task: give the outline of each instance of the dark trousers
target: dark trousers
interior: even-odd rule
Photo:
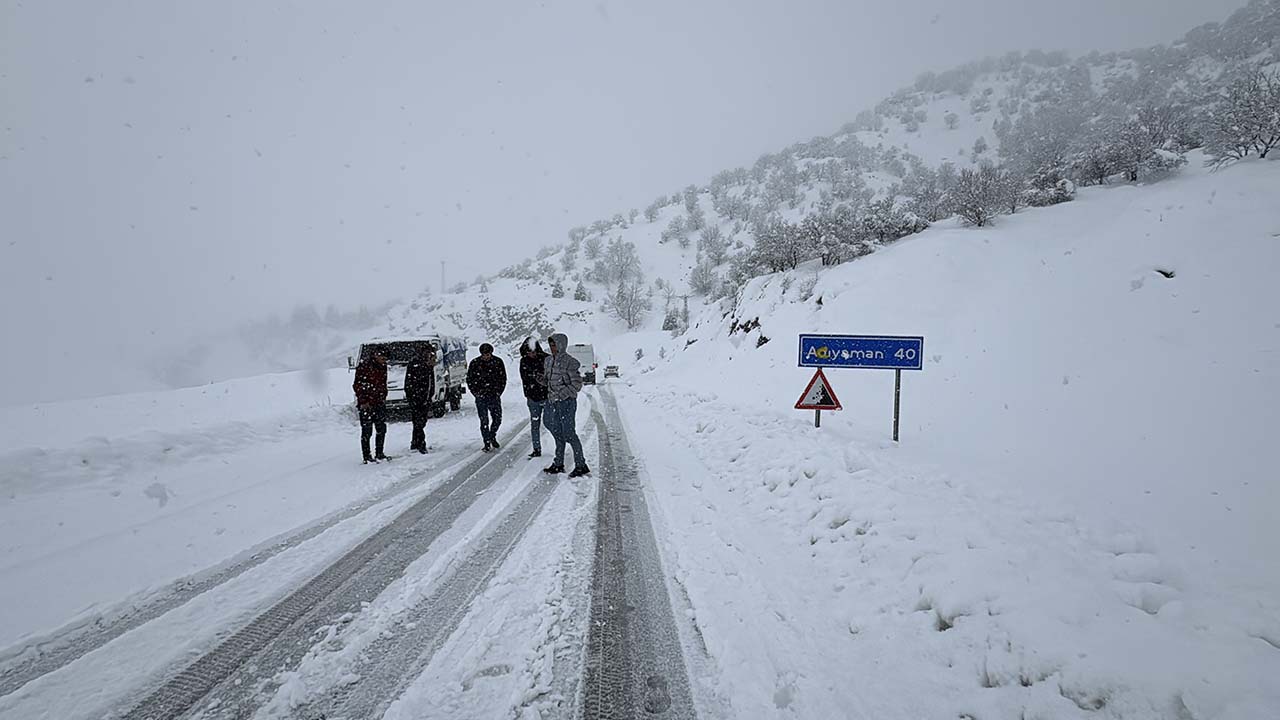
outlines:
[[[427,450],[426,446],[425,427],[431,414],[431,404],[428,402],[411,404],[410,408],[412,427],[411,443],[410,448],[414,450]]]
[[[533,450],[540,453],[541,449],[541,423],[544,411],[547,401],[527,400],[531,421],[530,427]]]
[[[376,456],[381,458],[384,454],[385,437],[387,429],[386,422],[386,407],[384,402],[359,407],[359,416],[361,427],[361,445],[364,459],[370,459],[375,456],[370,453],[369,441],[376,427],[377,434],[376,439]]]
[[[496,441],[496,436],[502,420],[502,407],[500,395],[476,395],[475,400],[476,406],[480,421],[480,428],[483,439],[487,442]]]
[[[544,410],[544,423],[555,439],[555,450],[554,465],[564,466],[566,445],[572,448],[575,461],[577,467],[585,467],[586,463],[581,442],[576,430],[576,413],[577,405],[576,396],[568,399],[548,402]]]

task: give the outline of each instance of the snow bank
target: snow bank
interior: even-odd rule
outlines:
[[[404,457],[389,465],[361,466],[357,427],[348,414],[351,376],[345,369],[322,373],[291,373],[236,380],[198,388],[0,409],[7,430],[0,456],[0,648],[112,609],[123,601],[226,560],[277,535],[314,520],[419,472],[475,451],[475,418],[469,411],[432,421],[427,431],[432,455]],[[389,429],[387,451],[401,455],[410,440],[407,426],[398,423]]]
[[[948,698],[947,710],[985,718],[1023,707],[1029,716],[1066,717],[1102,709],[1117,717],[1262,717],[1280,714],[1273,678],[1280,675],[1280,573],[1264,548],[1280,547],[1275,428],[1280,427],[1280,307],[1274,275],[1280,268],[1280,163],[1248,162],[1216,174],[1196,169],[1157,185],[1086,190],[1076,202],[1001,219],[993,229],[938,226],[872,256],[822,273],[814,266],[749,284],[735,318],[708,311],[686,338],[619,338],[614,345],[646,342],[646,358],[634,367],[633,430],[649,436],[650,462],[662,468],[674,436],[708,469],[705,481],[673,468],[674,478],[653,472],[679,538],[672,541],[709,637],[719,634],[722,656],[752,715],[795,702],[800,717],[838,716],[849,703],[873,716],[942,716],[930,697]],[[889,443],[894,376],[886,371],[829,371],[845,409],[812,429],[812,416],[789,410],[812,371],[796,368],[796,335],[801,332],[925,335],[925,371],[904,374],[902,446]],[[782,614],[776,635],[742,639],[732,608],[747,622]],[[823,661],[866,679],[851,689],[828,683]],[[795,667],[766,678],[759,653],[788,657]],[[758,318],[760,328],[730,336],[731,322]],[[757,608],[742,599],[758,591],[767,599]],[[805,278],[816,273],[812,296],[805,300]]]

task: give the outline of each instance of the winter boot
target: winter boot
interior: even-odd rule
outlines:
[[[501,447],[495,437],[489,441],[493,449],[496,450]]]
[[[544,469],[544,473],[549,474],[561,474],[565,472],[564,466],[560,464],[553,464]]]
[[[591,472],[589,467],[584,464],[575,467],[573,471],[569,473],[569,478],[575,478],[590,475]]]
[[[541,451],[539,450],[533,450],[528,456],[529,459],[538,458],[542,456]]]

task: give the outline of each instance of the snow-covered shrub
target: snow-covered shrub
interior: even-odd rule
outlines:
[[[649,222],[655,221],[660,211],[665,205],[665,197],[660,197],[648,205],[644,211],[644,217]]]
[[[1242,71],[1218,91],[1218,105],[1208,114],[1204,130],[1205,148],[1213,165],[1218,166],[1242,159],[1254,153],[1263,158],[1280,143],[1280,73],[1267,73],[1257,69]]]
[[[713,225],[703,229],[699,237],[698,250],[712,265],[718,265],[724,260],[728,247],[727,243],[719,227]]]
[[[956,213],[969,224],[980,227],[990,224],[1002,208],[1003,196],[1002,182],[998,171],[993,165],[985,164],[978,170],[965,169],[961,171],[956,186],[951,190],[950,203]]]
[[[687,229],[686,220],[683,215],[676,215],[661,232],[660,238],[660,242],[664,244],[674,240],[678,241],[687,236]]]
[[[669,308],[666,313],[662,327],[663,330],[675,334],[679,333],[681,329],[678,310],[675,308]]]
[[[708,259],[703,259],[692,269],[688,280],[690,289],[693,293],[704,296],[710,296],[718,285],[719,279],[714,271],[712,262]]]
[[[577,254],[569,249],[566,249],[560,259],[561,268],[567,273],[572,271],[575,269],[577,262]]]
[[[706,223],[705,216],[701,206],[695,203],[692,207],[688,209],[688,217],[686,221],[686,230],[693,232],[698,231],[705,227]],[[687,236],[686,242],[681,244],[682,248],[687,246]]]
[[[1029,178],[1026,199],[1027,204],[1033,207],[1044,207],[1069,201],[1074,199],[1076,185],[1057,168],[1047,167],[1038,170]]]

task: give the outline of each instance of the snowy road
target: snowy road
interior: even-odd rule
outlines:
[[[494,717],[696,717],[681,644],[690,631],[678,626],[636,465],[612,394],[593,390],[584,395],[578,426],[596,475],[576,482],[544,476],[539,463],[525,461],[527,422],[508,423],[503,451],[488,456],[477,453],[469,440],[471,416],[436,426],[436,438],[451,447],[426,457],[397,460],[388,483],[208,568],[102,609],[55,631],[13,646],[0,657],[0,718],[241,718]],[[336,424],[319,433],[327,445],[341,442],[346,451],[274,467],[245,487],[281,489],[280,480],[350,464],[350,425]],[[190,522],[204,505],[197,502],[166,522]],[[248,448],[242,456],[259,458],[264,450]],[[181,465],[174,477],[195,473]],[[197,469],[211,458],[194,458]]]
[[[231,677],[231,695],[237,699],[257,685],[258,668],[271,669],[272,674],[294,654],[307,648],[314,633],[330,621],[375,599],[410,563],[426,552],[429,546],[510,468],[517,455],[509,449],[501,455],[478,457],[438,488],[267,611],[161,686],[123,716],[130,719],[175,717],[192,708],[221,683]],[[215,696],[212,703],[221,714],[224,708],[234,717],[244,715],[242,704]]]
[[[582,717],[588,718],[695,718],[696,714],[683,661],[680,642],[645,497],[612,391],[601,389],[605,415],[593,413],[600,439],[600,497],[597,516],[597,533]]]
[[[126,633],[255,568],[285,551],[295,548],[340,523],[361,514],[375,506],[404,493],[422,482],[422,478],[415,473],[336,512],[270,541],[228,564],[176,581],[142,602],[127,607],[116,614],[99,616],[91,623],[70,628],[47,641],[41,651],[24,654],[20,660],[0,666],[0,696],[8,695],[32,680],[56,670]]]

